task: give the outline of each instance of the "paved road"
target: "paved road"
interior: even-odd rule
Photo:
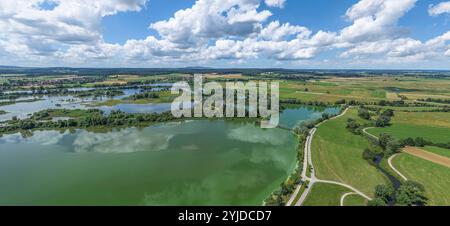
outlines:
[[[312,163],[311,150],[312,139],[314,135],[317,130],[316,128],[313,128],[310,132],[308,137],[307,138],[305,148],[305,160],[306,164],[303,165],[306,166],[311,163],[311,178],[307,177],[306,172],[307,172],[307,168],[303,170],[302,175],[302,179],[305,181],[309,181],[309,184],[295,205],[296,206],[301,206],[301,205],[304,201],[309,193],[312,187],[316,181],[315,170]]]
[[[306,181],[310,179],[307,177],[308,161],[309,152],[308,150],[311,138],[311,131],[305,142],[304,153],[303,167],[301,177],[302,181]],[[296,203],[293,203],[295,199],[298,195],[299,191],[300,191],[302,186],[306,186],[302,184],[299,184],[296,189],[292,195],[290,199],[286,204],[286,206],[292,206],[293,204],[296,205]],[[307,189],[308,190],[310,189],[310,185]],[[315,128],[313,130],[315,133]]]
[[[315,173],[315,169],[313,165],[311,150],[312,140],[319,126],[329,120],[325,120],[324,122],[320,123],[314,128],[310,132],[305,144],[305,152],[304,157],[305,155],[304,165],[302,173],[302,179],[305,181],[309,181],[309,186],[305,190],[298,201],[294,206],[301,206],[306,199],[311,189],[315,183],[323,183],[334,184],[342,186],[350,189],[355,193],[360,195],[369,200],[372,199],[366,195],[350,185],[339,182],[325,180],[321,180],[317,178]],[[336,119],[346,114],[350,108],[350,107],[346,109],[339,115],[329,119],[330,120]],[[308,163],[311,165],[311,177],[309,178],[306,176]],[[297,197],[298,192],[292,196]]]

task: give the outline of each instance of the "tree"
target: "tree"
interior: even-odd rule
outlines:
[[[380,134],[378,142],[379,146],[384,150],[386,150],[388,144],[391,139],[392,141],[392,137],[390,135],[383,133],[381,134]]]
[[[370,118],[370,114],[368,110],[364,108],[360,108],[358,111],[358,116],[359,116],[364,119],[369,120]]]
[[[379,116],[375,123],[377,127],[385,127],[390,125],[391,118],[386,116],[380,115],[382,116]]]
[[[419,137],[418,137],[413,141],[415,142],[415,146],[422,147],[423,147],[428,144],[427,143],[424,139],[425,138]]]
[[[375,153],[371,152],[373,151],[368,148],[366,148],[363,153],[363,159],[367,160],[368,161],[371,163],[373,163],[373,162],[375,158]]]
[[[380,114],[383,116],[388,117],[390,118],[394,116],[394,111],[392,109],[388,109],[384,111]]]
[[[329,119],[331,117],[330,114],[326,113],[323,113],[322,115],[322,119],[325,120]]]
[[[397,153],[402,147],[402,146],[401,142],[396,139],[393,138],[387,143],[386,150],[388,153],[389,154]]]
[[[392,200],[392,198],[394,194],[394,190],[392,186],[381,185],[377,185],[375,188],[375,197],[381,199],[386,203],[387,203]]]
[[[411,181],[408,181],[398,189],[396,197],[397,199],[397,203],[398,205],[411,206],[422,206],[426,204],[427,200],[424,187],[420,183]]]
[[[408,138],[403,140],[402,143],[404,146],[414,146],[416,145],[414,139],[410,137]]]
[[[384,200],[379,198],[376,198],[368,202],[368,206],[387,206],[387,204]]]
[[[357,129],[361,126],[356,122],[357,121],[351,118],[350,117],[347,121],[347,126],[345,127],[353,133],[357,134],[361,131]]]

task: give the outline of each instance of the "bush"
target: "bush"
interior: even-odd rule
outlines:
[[[394,188],[391,186],[381,185],[379,185],[375,187],[375,197],[381,199],[387,203],[392,200],[394,193]]]
[[[379,198],[376,198],[368,202],[368,206],[387,206],[387,204],[384,200]]]
[[[347,125],[346,128],[350,131],[355,134],[360,134],[361,132],[361,128],[360,130],[361,125],[356,122],[357,121],[351,118],[350,117],[347,121]]]
[[[386,116],[380,115],[382,116],[379,116],[375,123],[376,127],[386,127],[390,125],[391,118]]]
[[[369,120],[370,118],[370,114],[368,110],[364,108],[360,108],[358,111],[358,116],[364,119]]]
[[[408,181],[398,189],[396,197],[397,199],[397,203],[398,205],[411,206],[423,206],[427,203],[427,199],[425,196],[425,191],[424,187],[420,183],[411,181]]]

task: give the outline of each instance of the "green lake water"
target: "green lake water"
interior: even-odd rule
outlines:
[[[32,136],[24,138],[19,134],[0,136],[0,205],[261,205],[263,200],[286,179],[296,166],[296,150],[297,140],[290,131],[279,129],[261,129],[258,124],[245,122],[214,120],[200,120],[178,123],[168,123],[142,128],[127,128],[104,133],[79,130],[74,132],[44,131],[34,132]],[[299,108],[299,112],[306,114],[319,111]]]

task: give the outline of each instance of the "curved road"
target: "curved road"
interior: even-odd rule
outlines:
[[[388,160],[388,164],[391,169],[400,176],[403,180],[407,181],[408,179],[399,171],[393,166],[392,161],[398,154],[393,154]],[[379,140],[380,139],[376,136],[366,131],[369,129],[373,128],[375,127],[367,127],[369,128],[365,128],[361,131],[367,135],[377,140]]]
[[[366,131],[369,129],[376,128],[374,127],[368,127],[366,128],[365,128],[361,131],[364,131],[362,132],[369,136],[377,140],[378,140],[380,139],[376,136]]]
[[[354,195],[358,193],[350,192],[349,193],[345,193],[344,196],[343,194],[340,200],[340,206],[344,206],[344,201],[346,197],[350,195]]]
[[[351,107],[348,107],[339,115],[324,121],[320,123],[314,128],[310,131],[309,135],[307,138],[305,145],[304,162],[302,174],[302,180],[306,181],[310,181],[309,185],[303,193],[300,198],[295,204],[295,206],[301,206],[307,197],[311,189],[315,183],[325,183],[339,185],[347,188],[369,200],[372,199],[366,195],[350,185],[339,182],[334,181],[322,180],[318,179],[315,174],[315,170],[313,166],[311,151],[311,146],[313,137],[316,132],[318,127],[322,124],[330,120],[336,119],[346,114]],[[297,188],[288,204],[292,204],[293,201],[298,194],[299,188]],[[306,175],[307,167],[309,163],[311,167],[311,176],[309,179]]]
[[[392,161],[398,154],[395,154],[391,156],[388,160],[388,164],[394,172],[395,171],[403,180],[408,181],[408,179],[393,166]]]

